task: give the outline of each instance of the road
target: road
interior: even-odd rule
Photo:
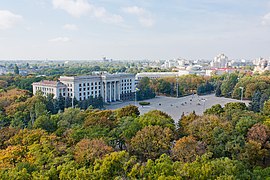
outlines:
[[[230,102],[242,102],[239,100],[221,97],[217,97],[213,94],[210,95],[200,96],[194,95],[178,98],[159,96],[153,99],[147,100],[146,101],[152,103],[148,106],[140,106],[138,101],[136,104],[138,107],[141,114],[143,114],[149,111],[154,110],[159,110],[165,112],[171,116],[175,121],[177,123],[183,113],[188,114],[194,111],[197,115],[202,115],[204,110],[213,106],[214,105],[219,104],[222,106]],[[106,105],[105,108],[108,109],[117,109],[126,106],[130,104],[134,105],[136,103],[133,101],[127,101],[129,102],[115,103],[110,105]],[[250,101],[242,101],[245,102],[247,106],[249,102]]]

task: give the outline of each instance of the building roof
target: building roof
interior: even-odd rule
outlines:
[[[48,86],[54,87],[61,86],[66,86],[64,84],[58,81],[53,81],[45,80],[41,80],[43,81],[33,83],[32,85]]]

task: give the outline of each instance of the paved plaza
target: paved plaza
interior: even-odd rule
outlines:
[[[148,100],[144,100],[151,103],[149,106],[140,106],[138,101],[136,104],[139,108],[140,113],[143,114],[149,111],[154,110],[159,110],[167,113],[168,114],[169,114],[177,123],[183,112],[186,114],[188,114],[194,111],[199,115],[202,115],[204,110],[213,106],[213,105],[220,104],[223,106],[227,103],[232,102],[242,102],[239,100],[232,99],[221,97],[217,97],[216,98],[214,94],[208,95],[202,96],[194,95],[178,98],[159,96],[153,99]],[[106,105],[105,108],[108,109],[115,109],[123,107],[133,103],[134,106],[135,102],[134,101],[130,101],[128,102],[118,103],[110,105]],[[248,105],[249,101],[243,101]]]

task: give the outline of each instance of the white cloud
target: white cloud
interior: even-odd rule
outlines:
[[[0,29],[8,29],[14,26],[18,23],[23,19],[21,15],[14,14],[11,12],[7,10],[0,10]]]
[[[50,39],[49,42],[69,42],[72,40],[68,37],[55,37],[57,38]]]
[[[117,24],[123,22],[123,20],[122,16],[116,14],[112,14],[108,13],[104,7],[97,7],[93,6],[92,11],[92,16],[96,17],[96,18],[100,19],[104,22],[108,23]]]
[[[146,27],[152,27],[154,25],[155,21],[151,13],[146,10],[143,8],[142,8],[135,6],[130,6],[132,7],[127,7],[123,8],[123,11],[126,13],[134,15],[138,17],[138,22],[139,20],[140,24]]]
[[[262,19],[262,24],[266,26],[269,25],[270,25],[270,13],[269,13],[265,15],[264,15]]]
[[[121,23],[123,20],[122,16],[116,14],[112,14],[107,11],[104,7],[98,7],[92,4],[91,4],[86,0],[52,0],[52,1],[54,8],[59,9],[65,10],[66,12],[75,17],[80,17],[83,15],[91,15],[91,16],[101,20],[102,22],[109,23],[113,23],[118,24],[116,23]]]
[[[72,31],[78,30],[78,27],[74,24],[65,24],[63,27],[64,29]]]
[[[87,1],[88,0],[52,0],[52,1],[54,8],[59,9],[65,10],[67,12],[71,15],[75,17],[79,17],[86,14],[90,11],[92,7],[91,6]]]

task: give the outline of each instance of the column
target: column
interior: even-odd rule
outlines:
[[[117,98],[116,97],[116,93],[117,89],[115,88],[117,88],[116,83],[116,81],[114,81],[114,100],[115,102]]]
[[[109,94],[110,92],[109,96],[110,98],[110,102],[112,102],[112,82],[108,82],[110,83],[110,89]]]
[[[107,99],[107,90],[108,92],[107,86],[107,82],[105,80],[104,85],[104,101],[107,102],[108,102]]]
[[[120,102],[121,98],[121,83],[120,82],[116,83],[119,85],[117,85],[118,89],[118,99]]]
[[[104,98],[104,89],[103,82],[101,82],[101,90],[100,88],[101,91],[100,96]],[[91,90],[90,91],[91,93]]]

